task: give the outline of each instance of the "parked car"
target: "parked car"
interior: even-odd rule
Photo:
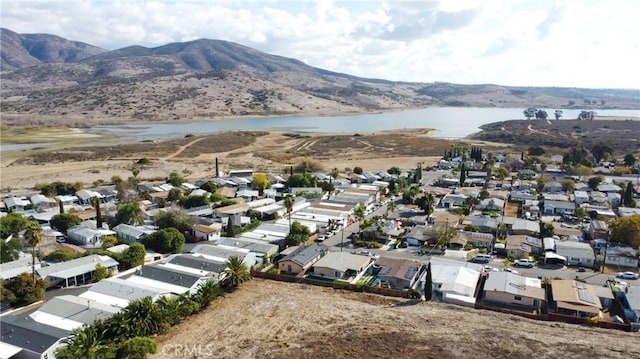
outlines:
[[[535,263],[528,259],[518,259],[514,261],[514,266],[518,267],[522,267],[533,268]]]
[[[623,286],[628,286],[628,283],[616,278],[609,278],[611,279],[607,279],[604,284],[605,287],[612,285]]]
[[[576,270],[579,272],[585,272],[586,271],[585,268],[581,267],[580,267]]]
[[[471,258],[471,262],[478,263],[489,263],[491,259],[491,256],[487,254],[477,254]]]
[[[636,273],[628,271],[624,272],[621,272],[617,273],[616,277],[624,279],[628,279],[635,280],[639,278],[639,275]]]
[[[519,274],[518,271],[513,269],[509,267],[506,267],[502,269],[502,271],[514,273],[512,274]]]
[[[323,235],[322,235],[318,237],[317,240],[318,242],[322,242],[327,238]]]
[[[498,268],[487,265],[483,267],[484,272],[497,272],[499,271]]]

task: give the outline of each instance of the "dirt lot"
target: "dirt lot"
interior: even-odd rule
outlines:
[[[170,333],[157,339],[158,353],[149,357],[154,359],[175,358],[367,358],[553,358],[640,358],[639,334],[559,323],[539,322],[515,316],[436,303],[429,303],[401,300],[368,294],[337,291],[333,289],[255,279],[236,292],[214,302],[210,308],[171,329]],[[184,347],[201,349],[188,355],[180,351]]]
[[[2,185],[0,192],[12,192],[29,191],[36,183],[59,181],[70,182],[83,181],[86,188],[98,181],[109,183],[112,176],[117,175],[123,178],[131,176],[131,169],[138,160],[146,158],[152,162],[140,167],[139,178],[143,181],[157,181],[165,178],[174,170],[190,180],[201,179],[215,175],[215,159],[218,157],[221,171],[244,168],[252,168],[257,171],[281,173],[287,166],[309,158],[317,159],[327,171],[337,167],[340,171],[358,166],[366,170],[385,170],[394,166],[404,169],[414,168],[421,161],[426,167],[435,163],[451,142],[429,138],[430,131],[426,129],[419,131],[393,131],[355,136],[351,135],[319,134],[299,136],[293,136],[285,131],[260,132],[252,131],[242,131],[181,138],[168,141],[114,145],[110,144],[102,145],[100,139],[91,139],[95,145],[79,145],[57,149],[23,151],[12,156],[3,156],[0,177]]]

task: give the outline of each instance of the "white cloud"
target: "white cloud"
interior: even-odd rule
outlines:
[[[359,76],[421,82],[444,81],[460,83],[492,83],[510,85],[640,88],[640,73],[635,69],[640,61],[640,24],[636,19],[640,9],[640,2],[634,0],[569,2],[548,0],[534,1],[523,0],[503,1],[496,0],[442,1],[217,1],[192,0],[188,1],[38,1],[4,0],[1,5],[0,18],[3,27],[21,33],[49,33],[111,49],[134,45],[153,47],[172,42],[207,38],[228,40],[266,52],[299,59],[312,66]]]

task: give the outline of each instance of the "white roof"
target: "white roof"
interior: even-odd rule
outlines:
[[[188,292],[190,288],[180,286],[156,280],[143,277],[137,275],[133,275],[125,281],[132,283],[139,284],[149,287],[153,288],[157,288],[157,290],[167,291],[172,293],[176,293],[180,294]]]
[[[441,265],[433,262],[431,267],[433,283],[437,283],[440,284],[440,291],[445,292],[451,292],[469,297],[473,297],[475,293],[475,289],[477,285],[480,276],[480,272],[475,270],[460,266],[450,265]]]
[[[36,271],[41,278],[50,277],[48,276],[65,279],[94,271],[97,265],[100,264],[107,268],[113,267],[118,265],[118,262],[109,256],[93,255],[83,257],[65,262],[55,264],[41,268]]]

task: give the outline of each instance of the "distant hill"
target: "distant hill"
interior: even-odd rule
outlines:
[[[640,91],[634,90],[510,87],[495,85],[462,85],[446,83],[413,83],[361,78],[309,66],[298,60],[264,53],[248,47],[226,41],[202,39],[150,48],[135,46],[109,51],[82,42],[70,41],[54,35],[40,34],[18,34],[6,29],[0,29],[2,40],[0,70],[1,77],[3,124],[21,124],[33,115],[64,121],[112,123],[134,120],[172,120],[226,116],[261,115],[330,115],[436,106],[508,107],[571,108],[599,109],[604,108],[636,109],[640,104]]]

